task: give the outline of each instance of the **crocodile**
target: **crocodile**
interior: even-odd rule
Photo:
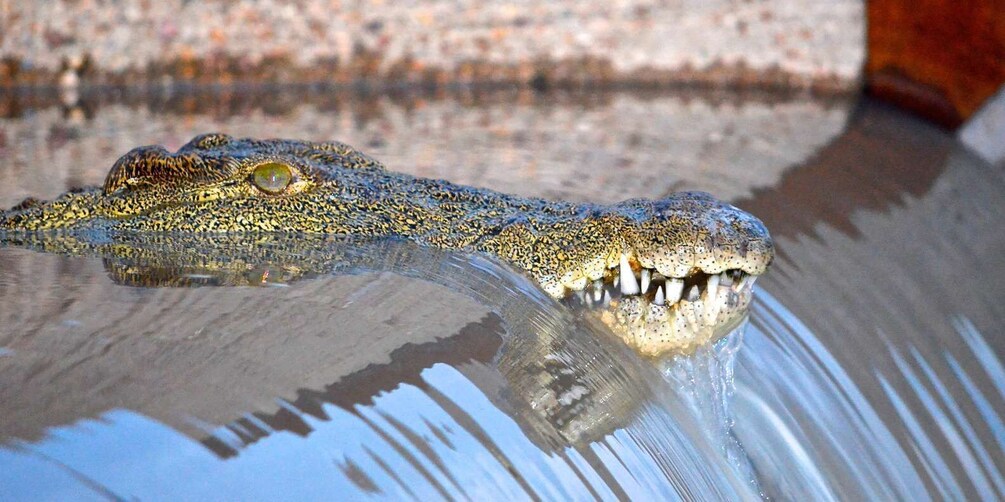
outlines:
[[[608,205],[527,198],[389,171],[379,162],[345,143],[271,139],[240,139],[215,133],[199,135],[173,153],[158,145],[135,148],[115,162],[101,187],[74,189],[48,202],[30,198],[0,214],[0,242],[10,244],[31,235],[103,236],[155,233],[168,235],[263,234],[273,233],[407,239],[420,245],[494,256],[529,274],[551,297],[601,306],[601,318],[629,345],[648,356],[691,351],[740,321],[750,301],[754,280],[766,271],[774,256],[773,242],[765,226],[756,217],[702,192],[677,192],[659,200],[633,199]]]

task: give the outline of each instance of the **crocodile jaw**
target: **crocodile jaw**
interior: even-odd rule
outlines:
[[[754,217],[705,193],[681,192],[656,201],[635,199],[608,206],[527,199],[384,171],[380,164],[344,144],[270,140],[240,140],[213,134],[197,137],[174,154],[159,147],[140,147],[122,157],[113,167],[103,187],[68,193],[50,202],[30,200],[0,214],[0,232],[76,231],[91,228],[128,232],[184,233],[269,232],[406,238],[423,245],[470,252],[485,252],[514,265],[536,280],[552,297],[561,298],[599,281],[617,282],[623,297],[610,305],[607,324],[641,352],[654,355],[669,351],[685,351],[705,341],[740,316],[751,296],[744,278],[764,273],[773,258],[773,243],[764,225]],[[282,195],[262,193],[249,182],[249,173],[264,163],[283,163],[296,173],[295,180]]]
[[[670,353],[689,353],[699,346],[724,336],[745,316],[752,296],[753,286],[758,276],[734,270],[716,275],[701,275],[684,281],[678,278],[650,280],[647,290],[611,300],[609,308],[601,312],[601,320],[629,345],[643,355],[655,357]],[[643,268],[637,279],[640,283],[653,272]],[[632,277],[633,274],[622,274],[621,277]]]
[[[588,217],[558,226],[559,232],[545,233],[551,251],[542,254],[540,240],[534,243],[538,261],[544,261],[542,255],[564,255],[568,258],[557,265],[557,273],[534,275],[542,287],[556,298],[577,297],[588,305],[602,304],[605,310],[600,318],[627,343],[648,356],[686,352],[723,335],[743,317],[749,304],[754,280],[767,270],[774,257],[773,241],[763,223],[748,213],[703,193],[681,192],[657,201],[630,200],[595,211]],[[570,245],[569,234],[576,245]]]
[[[566,274],[530,274],[554,297],[578,296],[604,305],[599,318],[617,335],[643,355],[655,357],[670,353],[686,353],[724,334],[743,317],[751,299],[752,287],[758,275],[766,270],[774,254],[770,238],[759,221],[735,208],[715,201],[701,203],[708,208],[693,213],[692,217],[704,220],[699,227],[707,231],[730,217],[739,218],[742,224],[712,232],[711,246],[706,239],[675,240],[676,246],[660,246],[654,243],[660,237],[647,227],[652,221],[636,221],[616,209],[597,228],[618,228],[617,237],[607,239],[607,244],[598,254],[582,253],[569,260]],[[53,202],[30,201],[18,209],[0,214],[0,230],[30,231],[53,230],[95,223],[112,228],[130,221],[108,218],[114,200],[94,189],[62,196]],[[538,263],[548,261],[541,253],[551,255],[559,253],[544,249],[523,255]],[[165,221],[199,221],[188,218],[161,218]]]

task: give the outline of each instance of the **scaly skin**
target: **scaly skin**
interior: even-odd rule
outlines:
[[[147,232],[189,233],[272,232],[408,238],[422,245],[494,255],[525,271],[557,299],[595,283],[600,297],[600,281],[614,282],[629,266],[636,277],[646,268],[659,286],[660,276],[685,280],[684,300],[659,305],[654,287],[637,294],[621,285],[628,295],[612,300],[604,318],[627,342],[649,355],[688,350],[714,336],[717,329],[736,321],[750,300],[751,277],[763,273],[773,258],[773,244],[763,224],[753,216],[702,193],[678,193],[657,201],[632,199],[614,205],[576,204],[519,197],[386,171],[381,164],[345,144],[278,140],[234,139],[218,133],[198,136],[174,154],[160,147],[138,147],[114,164],[102,187],[74,191],[47,203],[30,199],[0,215],[0,232],[12,236],[28,233]],[[254,179],[255,168],[272,162],[287,166],[293,178],[274,194],[260,188]],[[705,283],[706,275],[724,274],[718,284]],[[707,285],[719,286],[709,293]]]

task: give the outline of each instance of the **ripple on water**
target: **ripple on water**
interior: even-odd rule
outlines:
[[[960,152],[947,135],[868,102],[853,116],[847,132],[830,141],[844,123],[844,109],[798,105],[711,106],[706,126],[653,128],[647,114],[624,131],[606,127],[626,109],[666,115],[665,124],[680,124],[680,99],[639,100],[623,98],[585,110],[573,103],[490,108],[514,124],[544,124],[530,136],[537,150],[551,138],[571,140],[548,151],[540,185],[500,178],[497,189],[520,185],[552,195],[574,178],[570,196],[589,199],[592,184],[603,186],[602,199],[643,188],[657,195],[675,185],[658,161],[669,159],[663,130],[684,131],[686,165],[703,166],[705,138],[738,108],[772,120],[739,123],[738,146],[772,134],[766,123],[816,124],[821,129],[768,149],[793,158],[756,171],[760,178],[747,187],[735,168],[728,184],[685,170],[689,186],[729,189],[773,230],[780,252],[772,271],[760,281],[747,328],[696,354],[654,364],[640,359],[576,313],[548,299],[524,279],[491,260],[390,247],[355,249],[316,276],[276,288],[136,288],[113,284],[102,261],[0,249],[0,484],[13,498],[150,498],[155,497],[311,498],[376,494],[399,498],[652,498],[864,500],[943,498],[1005,499],[1005,368],[1002,364],[1005,272],[995,265],[1005,251],[1000,223],[1005,216],[1003,172]],[[426,147],[394,137],[389,157],[426,159],[414,168],[432,175],[439,151],[463,152],[483,111],[434,101],[433,117],[462,115],[464,127],[443,125]],[[562,134],[577,129],[575,116],[606,126],[590,128],[627,147],[629,174],[596,182],[597,138]],[[331,129],[325,135],[366,139],[380,122],[405,131],[414,121],[398,108],[347,133],[309,104],[284,119]],[[53,113],[8,124],[19,152],[42,150]],[[537,156],[528,146],[474,144],[479,166],[503,157],[518,166]],[[106,132],[128,148],[143,143],[114,125],[147,122],[150,114],[115,106]],[[20,152],[15,167],[4,172],[11,185],[60,191],[43,171],[29,172]],[[34,156],[60,165],[60,180],[100,179],[100,171],[73,172],[68,149],[56,146]],[[196,117],[196,128],[232,125],[254,134],[258,119]],[[573,150],[591,176],[555,169]],[[97,151],[104,140],[79,127],[87,152]],[[169,116],[151,128],[167,132],[178,119]],[[786,167],[820,147],[800,168]],[[13,201],[26,193],[20,188],[1,195]],[[749,160],[717,149],[716,158]]]

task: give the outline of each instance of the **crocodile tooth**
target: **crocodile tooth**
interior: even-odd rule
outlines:
[[[695,285],[689,290],[687,298],[688,302],[694,302],[698,300],[700,295],[699,289],[697,285]]]
[[[717,319],[721,307],[721,303],[719,299],[719,289],[718,284],[713,284],[713,280],[710,278],[708,282],[708,287],[705,292],[705,302],[704,300],[705,309],[704,313],[706,322],[709,325],[714,325]],[[718,280],[718,276],[714,276]],[[720,282],[716,280],[715,283]]]
[[[733,283],[733,279],[731,275],[727,272],[723,272],[723,273],[719,275],[720,279],[720,285],[730,287]]]
[[[620,262],[621,292],[626,295],[632,295],[640,293],[639,285],[634,275],[634,273],[628,261],[628,257],[622,254]]]
[[[645,267],[641,272],[641,291],[646,292],[650,284],[651,276],[651,271]]]
[[[666,300],[672,304],[678,302],[681,298],[684,286],[683,279],[673,278],[666,281]]]
[[[706,292],[707,298],[713,298],[717,293],[718,287],[720,283],[720,275],[710,275],[707,280]]]
[[[603,289],[603,281],[598,279],[593,282],[593,297],[598,301],[600,300],[602,295]]]
[[[663,290],[665,288],[662,286],[658,286],[657,289],[654,300],[654,304],[662,306],[665,305],[665,298]]]

